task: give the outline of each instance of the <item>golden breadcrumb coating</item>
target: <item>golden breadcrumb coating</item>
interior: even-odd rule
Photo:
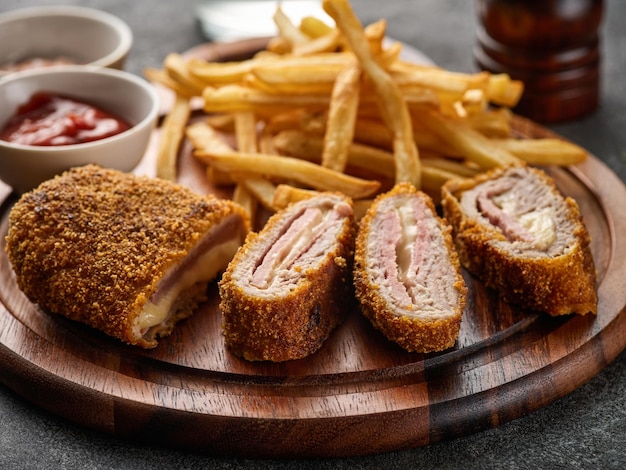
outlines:
[[[235,354],[251,361],[268,361],[279,362],[303,358],[318,350],[333,330],[354,307],[354,298],[352,286],[352,271],[356,225],[352,216],[343,218],[340,232],[333,245],[320,262],[299,272],[297,281],[285,289],[259,297],[237,269],[251,257],[257,257],[264,244],[264,239],[273,228],[282,225],[285,210],[272,215],[261,232],[249,234],[244,245],[239,249],[219,283],[221,301],[220,308],[223,313],[223,326],[226,345]]]
[[[562,196],[558,190],[553,179],[539,169],[522,164],[516,165],[533,174],[548,188],[555,200],[562,200],[566,220],[559,221],[561,226],[566,221],[573,227],[571,239],[563,253],[549,256],[535,256],[530,253],[520,254],[507,247],[506,238],[496,227],[489,228],[475,218],[467,216],[460,202],[461,194],[484,182],[501,177],[510,167],[498,168],[469,179],[449,181],[442,189],[442,205],[446,217],[452,225],[457,249],[462,265],[489,287],[497,290],[503,300],[532,310],[545,312],[553,316],[575,313],[582,314],[597,312],[596,272],[590,248],[590,237],[577,204],[572,198]]]
[[[237,204],[210,196],[201,196],[186,188],[162,180],[131,175],[93,165],[72,169],[23,195],[10,212],[6,249],[20,288],[31,301],[50,311],[87,324],[125,342],[145,347],[155,347],[156,340],[146,340],[132,331],[135,319],[155,291],[164,273],[184,258],[192,247],[216,224],[230,214],[240,217],[247,230],[249,226],[247,215]],[[188,316],[197,303],[187,301],[181,316]],[[199,300],[197,289],[192,289]]]
[[[398,183],[392,190],[377,197],[360,222],[356,243],[354,277],[355,292],[361,306],[362,313],[390,340],[395,342],[407,351],[425,353],[441,351],[453,346],[458,338],[462,316],[466,301],[467,288],[461,274],[461,269],[458,257],[454,249],[450,228],[445,220],[438,218],[432,199],[408,183]],[[394,308],[389,299],[389,293],[379,285],[375,284],[368,270],[371,263],[368,242],[372,228],[372,222],[379,210],[379,205],[385,200],[398,195],[405,195],[421,198],[437,221],[447,254],[446,262],[450,264],[454,276],[450,279],[438,279],[437,282],[446,282],[451,284],[457,295],[456,303],[450,311],[441,311],[437,316],[420,315],[420,305],[414,305],[412,310],[405,310]]]

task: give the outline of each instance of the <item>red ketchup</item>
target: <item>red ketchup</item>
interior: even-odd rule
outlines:
[[[15,116],[10,119],[0,133],[0,139],[19,144],[41,146],[56,146],[76,144],[94,141],[118,134],[130,128],[129,124],[118,117],[106,112],[91,105],[66,96],[61,96],[45,92],[40,92],[33,95],[30,100],[19,108]]]

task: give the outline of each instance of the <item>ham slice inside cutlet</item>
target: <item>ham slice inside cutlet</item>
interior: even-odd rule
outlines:
[[[503,300],[529,310],[540,311],[553,315],[597,313],[598,299],[596,285],[596,272],[590,245],[591,239],[576,201],[561,194],[552,178],[543,170],[521,163],[480,173],[475,178],[451,180],[442,187],[442,208],[453,229],[457,252],[464,267],[488,287],[496,289]]]
[[[532,174],[527,174],[520,171],[512,171],[504,177],[494,180],[489,180],[462,194],[461,204],[467,212],[478,217],[487,225],[491,225],[500,230],[511,243],[517,242],[526,248],[541,251],[549,251],[551,247],[558,248],[554,246],[557,239],[557,217],[563,214],[557,214],[558,209],[555,205],[548,186],[538,185],[531,179]]]
[[[259,289],[267,289],[276,284],[286,284],[292,281],[298,272],[297,266],[314,266],[325,253],[335,242],[335,236],[342,223],[344,217],[351,215],[351,209],[345,202],[334,206],[305,207],[301,212],[295,214],[291,223],[285,225],[284,230],[261,259],[257,262],[258,266],[254,269],[249,284]]]
[[[219,284],[225,341],[231,352],[248,360],[281,362],[305,357],[316,351],[353,306],[354,298],[351,280],[354,249],[355,225],[351,201],[342,195],[331,193],[320,193],[274,214],[259,233],[251,233],[228,267]]]
[[[456,307],[458,293],[453,284],[445,280],[456,279],[456,272],[453,265],[448,262],[449,253],[435,215],[429,210],[422,199],[404,196],[398,196],[384,201],[380,204],[377,214],[374,218],[367,243],[369,256],[369,275],[374,283],[378,284],[388,292],[390,300],[397,309],[405,310],[406,315],[432,316],[445,315]]]
[[[461,276],[459,262],[453,247],[449,228],[437,215],[431,200],[423,193],[417,191],[410,184],[398,184],[390,193],[379,196],[362,220],[356,246],[355,269],[355,289],[364,314],[390,339],[410,351],[426,352],[441,350],[452,346],[458,335],[461,316],[465,303],[466,287]]]

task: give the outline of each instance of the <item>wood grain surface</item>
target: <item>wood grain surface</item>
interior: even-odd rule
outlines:
[[[216,284],[210,286],[210,300],[151,351],[127,346],[87,327],[47,313],[29,302],[17,288],[4,248],[8,214],[14,200],[6,187],[1,187],[0,230],[0,381],[34,404],[79,424],[129,439],[217,454],[256,457],[324,457],[363,455],[420,446],[473,433],[527,414],[564,396],[593,377],[626,347],[626,239],[619,234],[626,233],[626,186],[599,160],[592,155],[582,164],[569,168],[547,168],[563,193],[577,199],[592,238],[592,251],[598,272],[599,315],[554,317],[521,310],[498,300],[498,295],[464,272],[470,293],[456,347],[433,355],[407,353],[378,333],[356,308],[317,353],[305,359],[278,364],[247,362],[230,354],[224,345]],[[183,148],[180,162],[181,182],[199,191],[210,191],[202,166]],[[527,120],[515,118],[515,127],[521,136],[553,136],[547,130]],[[151,174],[157,133],[137,173]]]

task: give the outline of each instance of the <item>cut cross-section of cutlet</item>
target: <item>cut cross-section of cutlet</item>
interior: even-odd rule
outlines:
[[[437,214],[431,198],[408,183],[399,183],[390,191],[377,197],[361,221],[356,243],[354,280],[356,293],[363,313],[388,339],[397,343],[406,350],[425,353],[439,351],[452,347],[458,338],[467,289],[460,271],[459,261],[453,245],[450,228]]]

